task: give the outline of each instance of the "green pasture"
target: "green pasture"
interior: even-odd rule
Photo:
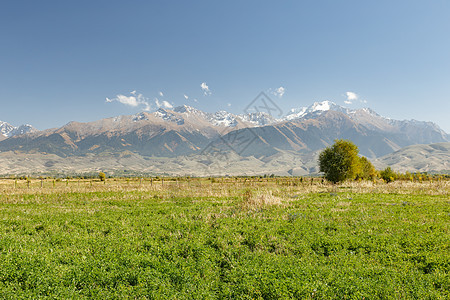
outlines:
[[[450,299],[450,201],[448,193],[434,195],[423,193],[356,193],[345,189],[327,190],[311,193],[302,193],[294,189],[271,187],[262,190],[254,186],[230,188],[224,193],[187,192],[175,185],[169,190],[153,190],[125,189],[91,191],[5,192],[0,195],[0,299],[286,299]]]

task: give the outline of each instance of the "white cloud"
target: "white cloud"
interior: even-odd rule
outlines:
[[[367,103],[367,100],[361,99],[360,100],[360,96],[354,92],[351,92],[349,91],[345,93],[347,100],[344,101],[345,104],[351,104],[355,101],[359,101],[361,103]]]
[[[198,102],[198,100],[197,99],[193,99],[194,102]]]
[[[231,103],[227,103],[227,106],[230,107],[233,105]]]
[[[137,107],[139,104],[139,103],[138,99],[134,96],[127,96],[119,94],[118,96],[117,94],[117,101],[123,104],[128,105],[133,107]]]
[[[349,101],[353,101],[358,99],[359,97],[356,93],[348,91],[347,93],[346,91],[347,100]]]
[[[190,98],[185,94],[184,93],[184,97],[186,100]]]
[[[174,106],[167,101],[163,100],[164,101],[159,101],[159,99],[157,98],[155,98],[155,103],[158,108],[161,108],[172,109],[173,107]]]
[[[202,85],[200,85],[203,92],[205,96],[208,96],[212,94],[211,90],[210,90],[208,85],[204,82],[202,83],[200,84]]]
[[[139,94],[135,91],[131,91],[129,96],[123,95],[124,94],[119,94],[114,98],[106,98],[106,102],[109,103],[114,102],[118,102],[125,105],[133,107],[143,107],[143,110],[148,111],[152,108],[148,102],[148,99],[141,94]]]
[[[268,89],[268,91],[267,92],[279,98],[282,98],[286,90],[285,87],[281,86],[278,89],[277,87],[274,91],[272,88]]]
[[[163,92],[159,91],[159,94],[162,98],[164,96]]]
[[[285,92],[285,88],[281,86],[282,87],[280,87],[275,90],[275,94],[280,98],[283,97],[283,96]]]

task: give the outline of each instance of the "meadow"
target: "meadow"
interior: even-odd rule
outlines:
[[[280,178],[193,178],[165,179],[133,179],[81,180],[35,180],[29,181],[8,179],[0,180],[0,299],[450,299],[450,180],[416,182],[398,181],[387,184],[380,182],[349,182],[334,186],[318,179]]]

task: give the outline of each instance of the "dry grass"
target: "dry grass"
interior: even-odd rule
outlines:
[[[282,205],[282,199],[273,195],[271,191],[260,191],[254,192],[251,190],[245,190],[243,197],[243,202],[241,203],[241,207],[246,210],[257,210],[269,206],[278,205]]]
[[[354,181],[342,183],[342,184],[338,186],[341,189],[347,189],[352,192],[359,193],[383,193],[390,194],[394,193],[399,194],[415,194],[438,195],[450,195],[450,180],[442,180],[440,181],[425,181],[421,183],[420,182],[402,181],[395,181],[387,184],[378,182],[367,181],[359,182]]]
[[[365,181],[361,182],[353,181],[335,185],[317,180],[311,182],[307,180],[300,182],[297,178],[269,179],[242,179],[220,178],[212,180],[201,178],[186,180],[178,180],[151,181],[147,179],[109,179],[104,183],[97,180],[73,180],[67,181],[41,180],[32,180],[29,184],[25,181],[6,179],[0,180],[0,195],[6,196],[1,201],[20,202],[24,195],[35,195],[34,199],[44,198],[48,194],[112,192],[136,192],[135,197],[156,197],[162,199],[170,199],[176,197],[215,198],[223,200],[227,198],[243,198],[243,206],[250,209],[273,205],[279,205],[289,199],[312,193],[335,193],[339,192],[362,193],[445,195],[450,195],[450,180],[418,182],[396,181],[388,184],[380,182]]]

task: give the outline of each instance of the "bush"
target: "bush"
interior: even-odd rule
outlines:
[[[387,167],[387,168],[380,172],[380,175],[383,180],[387,183],[394,181],[397,177],[397,174],[389,167]]]

